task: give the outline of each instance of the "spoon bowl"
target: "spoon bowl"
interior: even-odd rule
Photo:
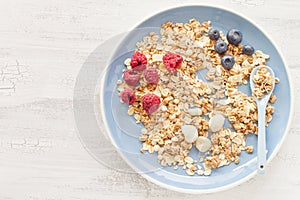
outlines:
[[[258,113],[258,145],[257,153],[258,173],[263,174],[265,173],[266,163],[266,156],[267,152],[266,145],[266,125],[265,121],[266,115],[266,107],[273,91],[275,86],[275,76],[273,71],[270,67],[266,66],[258,66],[252,70],[250,77],[250,85],[252,93],[256,101]],[[266,93],[264,93],[262,97],[258,98],[253,92],[256,87],[256,85],[253,80],[253,79],[257,72],[262,67],[266,68],[272,78],[272,86],[271,90]]]

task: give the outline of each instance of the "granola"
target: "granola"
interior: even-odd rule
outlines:
[[[191,19],[188,23],[177,23],[167,22],[161,26],[160,36],[152,32],[141,41],[136,44],[139,54],[134,57],[134,67],[138,67],[138,63],[142,63],[142,68],[151,68],[155,76],[149,78],[144,72],[130,73],[135,76],[127,81],[118,80],[118,89],[121,94],[127,88],[134,90],[136,100],[128,106],[128,115],[133,116],[137,123],[141,123],[146,127],[141,130],[140,140],[142,144],[141,152],[156,153],[159,163],[163,166],[172,166],[176,170],[181,165],[188,175],[210,175],[214,169],[233,163],[238,164],[240,160],[239,156],[242,151],[253,153],[253,147],[246,144],[246,134],[257,134],[257,107],[253,96],[249,96],[239,90],[238,86],[248,84],[248,79],[253,68],[265,65],[269,56],[258,50],[251,55],[244,54],[242,44],[235,45],[229,44],[226,54],[234,57],[235,62],[230,69],[223,68],[221,63],[222,55],[214,51],[215,40],[210,38],[208,33],[211,28],[209,21],[201,23],[195,19]],[[273,93],[266,110],[266,123],[271,122],[274,107],[270,104],[276,102],[276,97]],[[149,111],[143,107],[143,97],[150,94],[153,99],[160,99],[159,103],[148,102],[147,106],[154,106],[154,110]],[[190,150],[194,146],[201,152],[201,156],[195,160],[189,156]],[[204,69],[208,70],[205,76],[206,81],[198,79],[197,73]],[[129,58],[124,61],[127,70],[132,70],[132,60]],[[257,93],[266,92],[268,87],[260,88]],[[228,43],[224,34],[220,32],[220,38]],[[230,124],[227,128],[224,124],[226,118]],[[139,77],[139,84],[135,86],[137,82],[134,77]]]
[[[274,81],[270,73],[266,68],[267,67],[263,66],[258,69],[253,78],[253,82],[255,83],[255,87],[253,91],[254,95],[258,98],[262,98],[263,96],[273,90],[273,81]],[[273,101],[274,96],[273,95],[272,100],[273,102],[274,100]]]

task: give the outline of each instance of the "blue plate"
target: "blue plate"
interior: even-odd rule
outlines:
[[[252,154],[242,153],[240,157],[241,162],[237,165],[234,164],[214,170],[210,176],[189,176],[181,169],[175,170],[171,167],[166,167],[162,168],[157,161],[157,155],[145,153],[145,154],[140,153],[142,144],[138,139],[142,125],[136,124],[134,119],[127,115],[127,105],[121,104],[118,94],[116,82],[122,77],[123,64],[125,59],[131,57],[135,48],[135,44],[152,31],[159,32],[161,24],[169,21],[174,22],[187,22],[191,19],[194,18],[201,22],[206,21],[211,21],[213,27],[226,32],[232,28],[236,28],[242,31],[244,37],[242,44],[249,43],[256,48],[271,56],[267,64],[272,67],[276,75],[280,80],[280,84],[276,85],[274,92],[277,97],[273,119],[267,129],[267,147],[268,151],[267,156],[268,162],[275,156],[287,133],[291,117],[292,102],[292,98],[290,81],[286,66],[281,55],[272,42],[261,29],[248,20],[235,13],[219,8],[208,6],[185,6],[170,9],[159,13],[145,20],[127,35],[118,46],[113,56],[113,60],[107,69],[103,78],[101,93],[101,105],[103,109],[102,116],[104,120],[108,134],[121,155],[128,164],[145,178],[161,186],[181,192],[196,193],[205,193],[218,191],[230,188],[243,182],[253,177],[256,173],[256,145],[257,139],[255,135],[250,135],[247,139],[247,144],[254,145],[254,151]],[[192,149],[191,156],[196,158],[197,154],[196,150]],[[250,86],[242,90],[250,95]]]

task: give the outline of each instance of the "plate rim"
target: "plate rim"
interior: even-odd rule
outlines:
[[[279,55],[285,69],[287,75],[287,79],[290,86],[290,111],[287,125],[281,140],[279,142],[274,149],[272,153],[267,161],[267,165],[271,164],[270,163],[278,153],[283,144],[286,139],[288,133],[291,128],[291,123],[293,118],[294,112],[292,112],[294,109],[294,86],[292,85],[290,71],[287,64],[282,52],[278,46],[268,33],[264,31],[261,27],[248,17],[241,13],[225,6],[221,5],[215,5],[208,3],[194,3],[192,4],[188,3],[184,3],[180,5],[170,6],[148,15],[143,18],[131,28],[125,36],[121,38],[119,43],[116,44],[116,47],[108,60],[111,61],[113,58],[113,56],[118,48],[119,44],[123,42],[123,38],[129,35],[134,29],[138,28],[144,22],[152,17],[163,13],[167,11],[174,10],[179,8],[188,7],[208,7],[223,10],[239,16],[249,22],[265,35],[275,48]],[[118,153],[127,164],[137,173],[147,180],[163,188],[171,190],[178,192],[192,194],[203,194],[220,192],[226,190],[233,188],[253,178],[257,173],[257,169],[248,175],[241,179],[232,183],[222,186],[214,188],[206,189],[191,189],[183,188],[172,186],[157,180],[151,177],[144,173],[141,173],[139,169],[132,164],[123,154],[119,149],[113,138],[111,134],[107,134],[111,143],[115,146]],[[109,129],[106,117],[103,109],[101,109],[101,114],[104,125],[105,130],[109,133]],[[103,74],[100,86],[100,96],[102,96],[104,89],[105,74]],[[107,68],[109,67],[109,61],[108,64],[104,69],[104,73],[107,72]],[[101,101],[101,107],[103,107],[103,101]]]

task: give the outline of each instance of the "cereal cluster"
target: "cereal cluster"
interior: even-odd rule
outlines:
[[[253,91],[254,95],[258,98],[261,98],[266,94],[273,90],[273,82],[275,81],[268,70],[264,66],[259,68],[253,77],[253,82],[255,83],[255,87]]]
[[[227,51],[223,54],[215,52],[216,32],[211,39],[208,33],[211,29],[210,22],[201,23],[192,18],[188,23],[174,23],[168,22],[163,24],[159,36],[152,32],[136,45],[139,59],[144,57],[148,60],[140,59],[141,67],[133,66],[130,57],[125,61],[126,71],[138,67],[139,72],[132,72],[134,81],[129,81],[130,85],[122,80],[118,80],[118,89],[121,95],[128,88],[133,89],[135,96],[135,101],[130,103],[127,114],[133,116],[137,123],[141,123],[146,127],[141,130],[140,140],[142,144],[141,152],[157,153],[158,161],[162,166],[173,166],[174,170],[181,166],[188,175],[210,175],[214,169],[233,163],[239,164],[239,156],[242,151],[252,153],[254,147],[246,145],[246,134],[257,134],[257,107],[253,96],[249,96],[239,91],[238,86],[244,84],[248,84],[248,79],[253,67],[265,65],[269,56],[258,50],[249,56],[249,50],[245,53],[241,44],[232,45],[228,42],[221,31],[218,37],[227,44]],[[143,99],[150,94],[155,99],[160,98],[159,104],[155,103],[154,111],[145,110]],[[234,62],[230,68],[222,66],[222,59],[225,54],[234,58]],[[200,151],[200,158],[194,159],[189,156],[190,150],[194,146]],[[266,112],[267,123],[271,121],[274,107],[269,103]],[[151,82],[146,72],[149,69],[156,69],[154,73],[158,74],[153,77],[159,79]],[[203,69],[207,70],[204,81],[197,78],[197,73]],[[229,128],[224,126],[225,118],[230,122]],[[276,98],[273,94],[271,100],[275,102]]]

